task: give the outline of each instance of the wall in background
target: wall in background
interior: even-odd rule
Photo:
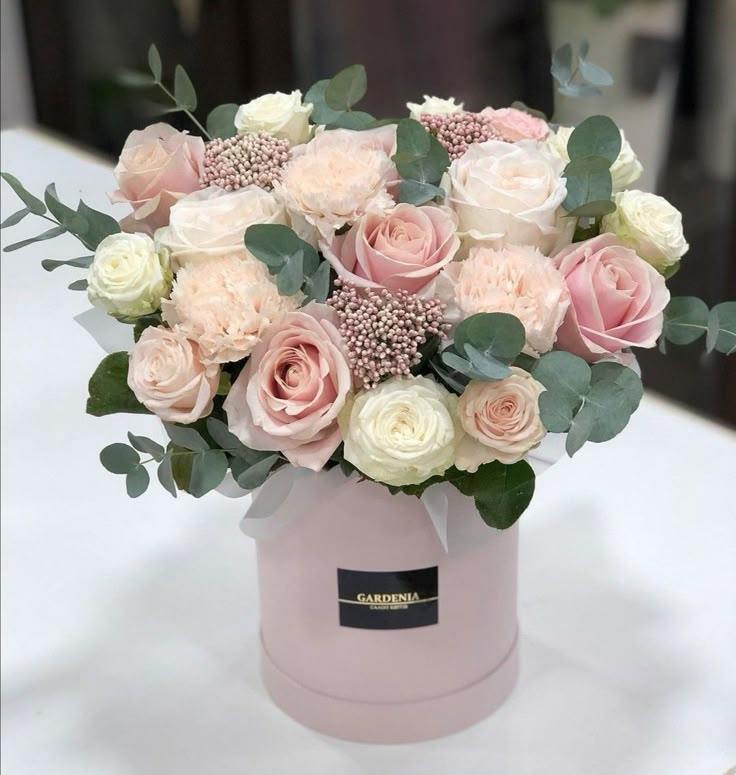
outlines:
[[[34,117],[33,96],[26,52],[26,41],[21,10],[20,0],[3,0],[0,4],[0,124],[4,127],[33,123]]]

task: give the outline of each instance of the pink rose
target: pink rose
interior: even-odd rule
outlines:
[[[347,353],[336,324],[336,313],[326,305],[311,303],[300,311],[289,313],[268,328],[261,342],[255,347],[246,366],[234,383],[224,403],[230,429],[244,444],[252,449],[282,451],[292,464],[319,471],[342,441],[337,418],[351,389],[351,375],[347,359]]]
[[[524,111],[509,107],[499,109],[487,108],[482,111],[482,115],[487,117],[490,121],[492,127],[506,142],[515,142],[526,139],[543,140],[548,136],[550,129],[547,122]]]
[[[647,348],[654,346],[663,326],[663,311],[670,298],[664,279],[655,269],[632,250],[621,245],[615,235],[607,233],[563,249],[553,260],[564,276],[571,298],[571,304],[558,334],[557,346],[592,362],[631,346]]]
[[[153,234],[156,229],[167,225],[171,206],[181,197],[200,188],[200,172],[204,157],[204,143],[202,139],[176,130],[168,124],[158,123],[141,130],[133,130],[127,139],[114,172],[120,188],[108,196],[113,203],[128,202],[134,211],[120,222],[124,231]]]
[[[150,327],[144,330],[138,342],[134,345],[129,360],[128,385],[141,403],[163,420],[168,422],[191,423],[212,412],[213,400],[219,384],[220,368],[216,365],[205,365],[202,361],[198,344],[188,339],[180,330],[161,327]]]
[[[326,258],[341,277],[363,287],[385,287],[392,291],[403,290],[416,293],[434,279],[441,269],[452,260],[461,244],[456,236],[457,218],[449,208],[433,206],[418,207],[403,203],[383,213],[368,213],[359,218],[346,234],[335,237],[331,244],[323,242],[322,247]]]

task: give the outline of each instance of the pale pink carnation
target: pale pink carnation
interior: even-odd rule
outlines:
[[[162,302],[163,320],[176,327],[199,344],[204,362],[222,363],[241,360],[250,353],[263,336],[267,328],[287,312],[296,309],[301,300],[301,295],[286,297],[280,295],[264,264],[254,258],[237,255],[216,256],[204,264],[195,264],[181,268],[176,277],[170,299]]]
[[[390,158],[391,132],[358,132],[347,130],[324,131],[309,143],[293,148],[291,161],[285,165],[280,181],[275,182],[274,189],[281,194],[292,218],[303,218],[325,238],[331,238],[335,231],[356,220],[366,212],[386,210],[394,204],[387,187],[397,180],[396,170]],[[297,225],[297,230],[304,233]]]
[[[522,459],[529,451],[540,443],[546,432],[541,420],[537,400],[545,388],[524,370],[512,366],[512,375],[505,379],[497,381],[471,381],[458,400],[458,414],[464,433],[458,448],[455,466],[461,470],[475,472],[480,465],[496,460],[506,464],[512,464]]]
[[[202,361],[199,347],[179,330],[162,327],[150,327],[145,329],[137,343],[133,347],[129,361],[128,384],[138,400],[148,409],[166,422],[191,423],[210,413],[219,382],[220,368],[215,364],[206,364]]]
[[[368,213],[360,217],[347,233],[335,237],[331,242],[322,242],[323,252],[340,277],[358,286],[367,287],[384,287],[393,292],[401,290],[417,293],[436,277],[440,270],[452,260],[461,244],[456,235],[457,218],[449,208],[436,206],[417,206],[402,203],[383,213]]]
[[[491,126],[502,139],[508,142],[516,142],[527,139],[542,141],[549,135],[550,131],[549,125],[542,118],[536,117],[522,110],[509,107],[500,109],[486,108],[480,114],[488,119]]]
[[[120,222],[124,231],[152,234],[158,228],[167,225],[171,207],[181,197],[198,189],[205,150],[203,139],[176,130],[166,123],[157,123],[140,130],[133,130],[127,138],[114,172],[119,188],[108,196],[113,203],[128,202],[134,211]]]
[[[230,430],[251,449],[281,451],[293,465],[320,471],[342,440],[337,419],[351,390],[352,382],[345,345],[338,331],[336,312],[325,305],[312,302],[300,311],[289,313],[268,329],[263,339],[255,348],[246,366],[234,383],[224,403]]]
[[[445,319],[455,323],[475,313],[502,312],[514,315],[524,324],[527,339],[525,351],[534,356],[551,350],[556,340],[557,333],[570,303],[569,295],[563,277],[552,261],[532,246],[512,246],[499,250],[479,246],[471,249],[469,257],[465,261],[448,265],[438,280],[436,292],[447,305]]]

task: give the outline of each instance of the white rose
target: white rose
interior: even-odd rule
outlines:
[[[394,377],[369,390],[363,390],[353,399],[349,399],[338,420],[344,441],[344,457],[363,473],[375,480],[396,486],[420,483],[433,476],[442,474],[453,464],[459,429],[455,428],[457,398],[431,379],[424,377],[399,378]]]
[[[203,262],[216,256],[238,253],[245,256],[244,235],[249,226],[255,224],[287,224],[285,209],[273,194],[255,185],[251,185],[231,193],[214,186],[187,195],[174,204],[171,210],[168,226],[156,231],[155,236],[156,242],[169,250],[174,268]]]
[[[172,275],[168,254],[165,250],[157,250],[153,240],[148,235],[139,233],[119,233],[108,236],[98,244],[88,275],[88,298],[93,305],[100,307],[115,317],[137,317],[151,313],[160,308],[161,300],[171,291]]]
[[[460,235],[464,243],[480,243],[493,248],[522,244],[536,246],[547,256],[571,241],[571,225],[574,219],[564,218],[560,207],[566,196],[566,185],[562,173],[565,163],[549,154],[537,141],[527,140],[513,143],[492,140],[482,143],[472,144],[464,155],[452,162],[445,180],[448,204],[458,213]]]
[[[618,156],[610,168],[614,192],[619,191],[631,185],[641,176],[643,168],[626,137],[622,129],[621,131],[622,146]],[[547,146],[553,154],[567,163],[570,159],[567,149],[567,145],[570,137],[575,128],[570,126],[561,126],[556,132],[549,135],[546,141]]]
[[[474,473],[480,465],[496,460],[506,464],[512,464],[522,459],[526,453],[539,444],[546,433],[539,413],[538,398],[545,388],[524,370],[512,366],[513,374],[505,379],[492,382],[471,380],[458,402],[458,413],[462,428],[465,432],[457,452],[456,467]]]
[[[456,103],[453,97],[447,99],[439,98],[434,96],[424,95],[424,102],[420,104],[411,102],[405,103],[410,112],[410,117],[415,120],[419,120],[420,116],[424,114],[445,115],[463,111],[464,107],[464,103]]]
[[[677,265],[689,248],[683,233],[681,213],[663,197],[636,190],[627,190],[617,194],[614,198],[617,210],[603,218],[601,230],[614,233],[622,242],[636,251],[638,255],[663,274],[668,274],[667,270]]]
[[[279,138],[287,139],[293,146],[307,142],[310,136],[309,121],[313,108],[311,103],[302,104],[302,94],[298,89],[288,94],[277,92],[263,95],[241,106],[236,113],[234,123],[240,133],[254,133],[260,131],[265,131]]]

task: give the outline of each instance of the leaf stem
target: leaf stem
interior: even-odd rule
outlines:
[[[160,87],[165,94],[170,98],[179,109],[187,115],[204,136],[208,140],[212,140],[211,136],[204,127],[193,114],[193,113],[186,108],[182,107],[172,92],[160,81],[156,79],[155,84]]]

